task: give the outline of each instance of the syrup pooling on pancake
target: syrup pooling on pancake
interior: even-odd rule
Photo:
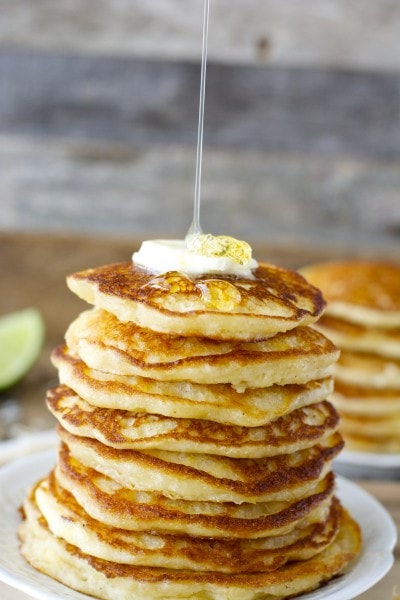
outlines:
[[[193,294],[199,296],[207,309],[214,309],[220,311],[232,311],[240,305],[242,297],[238,287],[227,281],[220,279],[209,279],[195,283],[185,274],[178,272],[170,271],[152,278],[144,287],[150,296],[161,298],[169,294]]]
[[[144,287],[149,293],[160,297],[167,294],[198,295],[204,303],[205,308],[220,311],[232,311],[240,305],[242,297],[238,286],[223,279],[210,278],[210,273],[239,276],[243,278],[253,279],[252,269],[257,267],[258,263],[252,259],[252,251],[250,246],[245,242],[226,236],[216,236],[201,234],[190,234],[184,242],[161,240],[153,242],[149,241],[143,243],[139,252],[133,255],[133,262],[157,274]],[[160,273],[160,254],[169,267],[166,272]],[[190,275],[200,275],[207,274],[209,278],[198,282],[190,278]],[[172,266],[179,270],[171,270]]]

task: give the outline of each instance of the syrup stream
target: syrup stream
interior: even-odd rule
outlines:
[[[203,34],[202,47],[201,77],[200,86],[199,114],[198,127],[197,147],[196,166],[194,204],[193,220],[190,228],[187,234],[186,239],[190,236],[196,234],[201,234],[202,230],[200,224],[200,208],[201,186],[202,163],[203,143],[204,116],[205,96],[206,76],[208,37],[209,11],[209,0],[204,0]]]

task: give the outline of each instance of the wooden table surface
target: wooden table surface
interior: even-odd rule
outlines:
[[[54,422],[44,406],[45,390],[56,382],[56,373],[49,361],[49,355],[52,348],[63,341],[63,335],[69,324],[86,305],[69,292],[65,284],[65,276],[69,273],[89,267],[129,259],[133,250],[138,246],[138,240],[72,237],[65,235],[56,237],[44,234],[0,233],[0,279],[1,283],[0,306],[0,315],[30,306],[38,308],[43,315],[46,326],[46,341],[39,361],[26,378],[10,392],[0,397],[0,408],[9,400],[18,402],[20,410],[20,426],[32,430],[39,430],[54,426]],[[288,244],[270,246],[266,244],[253,244],[256,258],[269,260],[278,264],[295,268],[317,259],[346,256],[346,248],[292,247]],[[368,479],[356,482],[374,495],[386,508],[394,520],[399,531],[400,525],[400,480],[389,481]],[[395,564],[387,575],[370,590],[360,595],[360,600],[394,600],[396,585],[400,595],[400,561],[399,544],[395,550]],[[0,583],[0,597],[4,600],[23,600],[29,596]],[[361,256],[366,249],[360,249],[357,254]]]

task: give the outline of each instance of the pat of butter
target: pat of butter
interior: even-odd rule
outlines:
[[[169,271],[179,271],[188,274],[196,275],[211,274],[231,275],[251,279],[253,278],[252,272],[258,265],[257,261],[251,258],[244,264],[240,264],[232,258],[227,256],[213,256],[201,254],[188,249],[185,240],[164,240],[149,240],[143,242],[139,251],[133,254],[132,259],[135,264],[157,274],[163,273]]]

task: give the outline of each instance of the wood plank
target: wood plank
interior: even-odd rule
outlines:
[[[0,229],[64,231],[87,232],[91,234],[118,235],[140,239],[151,237],[182,237],[187,231],[192,215],[194,180],[195,149],[179,145],[139,147],[121,144],[106,144],[57,140],[23,139],[3,135],[0,139]],[[204,158],[201,219],[204,229],[216,233],[226,233],[255,242],[260,241],[346,245],[355,249],[369,246],[372,252],[387,251],[398,253],[400,229],[400,160],[385,161],[270,152],[247,149],[228,150],[206,147]]]
[[[391,0],[300,0],[212,0],[211,5],[210,51],[211,60],[235,63],[304,66],[331,68],[387,70],[399,71],[400,39],[400,4]],[[201,43],[202,2],[198,0],[184,0],[184,10],[182,0],[87,0],[34,0],[0,0],[0,47],[55,50],[132,56],[158,59],[199,60]]]
[[[194,144],[196,138],[199,84],[199,68],[191,64],[132,60],[119,57],[109,58],[29,52],[17,53],[4,51],[0,56],[0,131],[49,137],[59,136],[67,138],[120,141],[138,145],[182,143]],[[338,71],[300,70],[264,67],[238,67],[210,64],[208,72],[205,131],[205,144],[222,147],[242,147],[324,154],[334,156],[345,154],[386,157],[400,157],[400,75],[347,73]]]

